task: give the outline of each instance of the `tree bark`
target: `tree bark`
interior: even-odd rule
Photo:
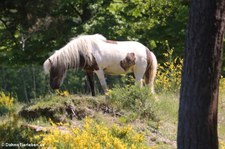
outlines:
[[[177,141],[178,149],[214,149],[218,148],[217,119],[218,96],[219,90],[219,81],[221,68],[223,43],[225,20],[225,0],[192,0],[190,6],[188,27],[184,57],[184,61],[182,79],[180,96],[179,115],[178,130]]]

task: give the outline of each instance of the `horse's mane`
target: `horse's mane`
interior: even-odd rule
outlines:
[[[98,47],[98,42],[101,40],[105,40],[107,39],[103,36],[99,34],[96,34],[92,35],[81,35],[75,38],[74,38],[63,47],[59,50],[55,51],[56,52],[45,61],[43,66],[46,73],[50,73],[49,72],[52,66],[56,67],[58,66],[66,68],[73,68],[77,69],[79,68],[80,60],[80,55],[84,55],[83,56],[85,60],[85,63],[89,65],[92,64],[92,60],[93,56],[92,55],[92,51],[93,47]]]

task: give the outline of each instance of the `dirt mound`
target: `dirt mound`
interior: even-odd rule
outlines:
[[[117,111],[116,113],[111,106],[109,106],[104,100],[88,97],[90,98],[78,97],[68,97],[64,100],[59,101],[61,100],[53,101],[56,99],[52,97],[51,101],[46,100],[37,102],[24,107],[22,109],[19,113],[19,115],[27,119],[33,120],[42,117],[50,118],[52,121],[57,122],[64,122],[69,119],[71,120],[75,118],[75,119],[80,120],[86,117],[86,116],[90,117],[94,117],[96,113],[108,114],[113,115],[119,115]]]

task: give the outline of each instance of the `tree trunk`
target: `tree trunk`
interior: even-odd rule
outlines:
[[[178,129],[177,141],[178,149],[214,149],[218,148],[217,121],[218,94],[219,90],[219,81],[221,68],[223,43],[225,20],[225,0],[192,0],[190,6],[188,28],[187,35],[184,58],[184,62],[181,87]]]
[[[33,95],[35,99],[36,97],[36,74],[35,67],[36,66],[32,65],[32,73],[33,87]]]

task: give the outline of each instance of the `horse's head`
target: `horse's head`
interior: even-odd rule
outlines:
[[[59,63],[57,59],[57,64],[55,65],[54,66],[52,62],[49,58],[49,62],[51,66],[49,71],[50,75],[50,85],[52,89],[59,89],[59,88],[61,85],[65,77],[66,69],[64,65]]]

